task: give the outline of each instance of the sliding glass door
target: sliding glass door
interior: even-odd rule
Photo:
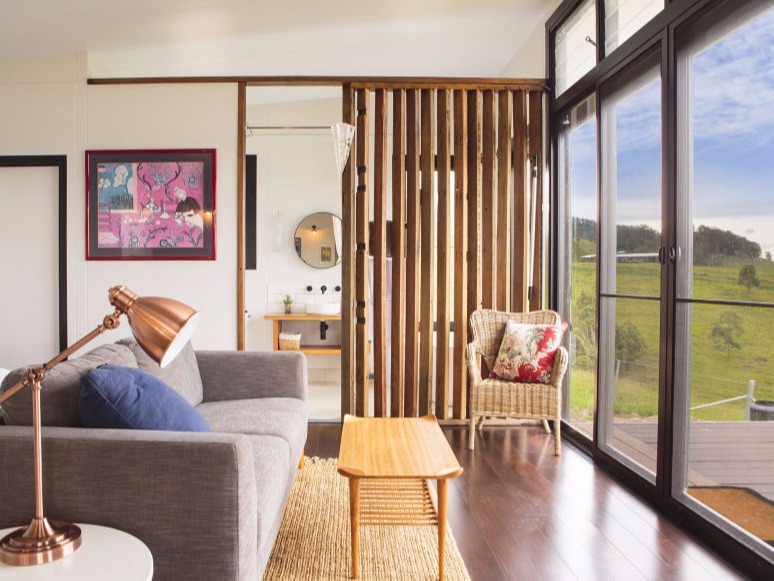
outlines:
[[[681,436],[677,441],[674,493],[727,529],[738,527],[759,540],[774,541],[774,391],[774,359],[768,334],[774,327],[774,191],[774,70],[771,63],[774,34],[774,8],[762,9],[760,2],[724,18],[712,13],[679,30],[678,43],[678,152],[678,233],[682,259],[677,263],[676,356],[677,427]]]
[[[659,361],[661,294],[661,265],[659,261],[661,244],[661,85],[658,55],[654,54],[632,68],[630,72],[604,87],[601,93],[601,145],[602,165],[599,319],[599,383],[598,430],[599,447],[622,461],[650,481],[655,483],[659,389]]]
[[[558,181],[560,203],[566,218],[562,248],[561,268],[558,273],[561,288],[567,289],[563,296],[562,313],[570,325],[568,335],[571,356],[567,374],[568,396],[564,398],[563,416],[577,430],[592,438],[596,391],[597,346],[596,341],[597,316],[596,311],[598,238],[597,169],[597,143],[596,98],[592,96],[584,100],[563,117],[559,136]]]

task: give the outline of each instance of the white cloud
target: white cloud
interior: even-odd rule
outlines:
[[[774,10],[770,10],[692,58],[692,103],[694,139],[698,141],[708,140],[725,147],[731,144],[742,144],[746,147],[766,145],[774,140],[774,58]]]

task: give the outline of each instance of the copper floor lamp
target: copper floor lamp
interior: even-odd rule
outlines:
[[[126,314],[132,332],[138,344],[163,368],[177,356],[192,335],[198,319],[198,313],[187,305],[171,299],[156,297],[140,297],[124,286],[117,286],[109,289],[109,300],[116,310],[111,314],[107,315],[98,327],[44,365],[29,370],[26,377],[0,396],[0,404],[28,385],[32,390],[33,410],[35,516],[29,524],[10,533],[0,540],[0,561],[10,565],[37,565],[57,560],[72,554],[82,543],[80,528],[72,523],[47,519],[44,515],[43,505],[41,445],[41,422],[40,399],[41,384],[47,372],[105,331],[118,328],[121,314]]]

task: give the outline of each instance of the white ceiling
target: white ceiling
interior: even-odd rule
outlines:
[[[89,53],[89,76],[137,77],[142,76],[266,75],[403,76],[501,76],[526,40],[539,28],[561,0],[77,0],[0,0],[0,61],[76,52]]]

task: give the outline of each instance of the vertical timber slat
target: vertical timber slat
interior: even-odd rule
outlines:
[[[510,253],[511,182],[512,104],[510,91],[505,90],[499,91],[498,98],[497,197],[497,204],[495,274],[494,279],[497,309],[508,310],[510,305],[510,274],[511,270]]]
[[[355,164],[356,152],[352,151],[347,159],[342,176],[342,247],[343,251],[342,262],[342,317],[341,328],[342,332],[341,369],[341,416],[354,413],[355,387],[354,360],[353,356],[355,320],[354,316],[355,296],[354,278],[355,220]],[[342,121],[354,126],[356,122],[355,103],[355,94],[350,84],[343,86],[342,97]]]
[[[419,165],[420,148],[419,137],[419,95],[417,90],[409,89],[406,93],[406,148],[407,152],[406,169],[406,221],[407,225],[406,238],[406,300],[405,365],[404,414],[409,417],[418,415],[418,388],[417,384],[419,361],[418,357],[419,309],[419,299],[421,292],[419,275],[420,219],[420,198]]]
[[[482,308],[496,308],[496,298],[494,292],[494,280],[496,273],[495,263],[496,247],[495,243],[496,203],[496,187],[495,122],[494,91],[488,90],[483,92],[482,163],[482,193],[481,220],[482,238],[481,242],[482,254]]]
[[[543,207],[542,184],[543,165],[542,152],[542,107],[543,93],[538,91],[530,91],[529,96],[529,155],[537,161],[538,174],[535,199],[536,209],[536,218],[534,240],[534,263],[532,275],[532,281],[527,282],[532,285],[533,291],[529,303],[530,311],[542,309],[542,271]]]
[[[468,135],[467,92],[457,89],[454,93],[454,133],[453,137],[454,173],[454,277],[453,282],[454,294],[453,316],[454,326],[452,396],[453,415],[454,419],[464,419],[466,415],[467,374],[466,357],[467,332],[469,316],[467,295],[468,291],[467,264],[466,258],[468,241],[467,174],[467,139]]]
[[[448,415],[449,397],[449,384],[450,290],[450,248],[451,226],[450,202],[450,94],[448,89],[437,89],[437,214],[437,252],[436,317],[435,398],[435,416],[440,419],[446,419]]]
[[[393,112],[392,186],[392,267],[391,358],[391,405],[390,416],[399,417],[404,415],[404,375],[405,315],[404,310],[406,281],[405,250],[406,182],[405,142],[406,106],[405,90],[394,90],[392,94]]]
[[[512,264],[513,268],[512,279],[512,290],[511,311],[516,312],[528,311],[526,271],[527,267],[528,225],[527,203],[528,197],[526,168],[527,152],[526,144],[527,140],[526,106],[525,93],[521,91],[513,91],[513,130],[514,134],[513,161],[514,188],[513,209]]]
[[[467,92],[468,108],[467,168],[468,176],[467,184],[468,212],[468,233],[467,258],[468,292],[467,296],[468,318],[466,322],[469,326],[470,314],[481,307],[481,185],[480,139],[482,122],[481,93],[477,90],[471,90]]]
[[[432,372],[432,343],[434,316],[433,301],[435,294],[435,287],[433,274],[435,249],[435,209],[433,185],[434,179],[434,151],[433,146],[434,130],[433,89],[421,89],[421,144],[420,165],[421,173],[420,206],[421,213],[420,226],[420,260],[421,264],[420,327],[418,394],[418,412],[420,416],[429,413],[430,407]]]
[[[368,399],[369,391],[369,356],[368,343],[369,339],[367,315],[368,311],[368,288],[369,274],[368,270],[369,208],[368,175],[369,151],[369,121],[370,91],[366,89],[357,89],[356,161],[357,181],[355,212],[356,210],[356,272],[355,277],[356,299],[355,351],[355,384],[356,388],[355,407],[357,416],[365,417],[369,411]]]
[[[373,249],[374,287],[372,291],[374,303],[373,308],[373,343],[372,348],[374,352],[374,416],[383,417],[387,415],[386,340],[387,335],[386,304],[387,277],[386,272],[387,251],[386,247],[387,207],[387,136],[387,90],[377,89],[375,93],[374,120],[375,135],[374,140],[373,175],[374,175],[373,188],[374,219],[373,226]]]

